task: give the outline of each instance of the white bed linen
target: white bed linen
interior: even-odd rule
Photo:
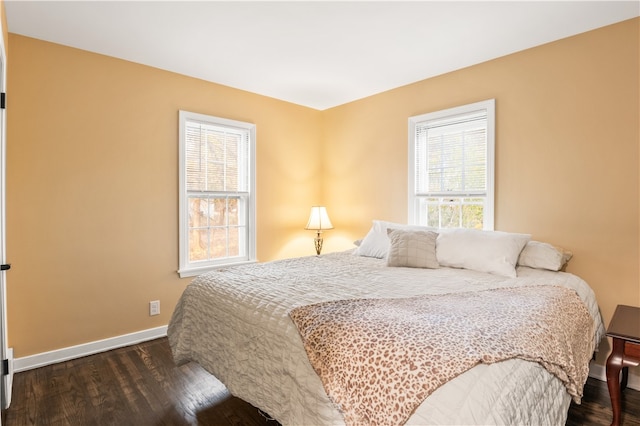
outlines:
[[[559,285],[575,289],[594,319],[596,334],[584,338],[591,339],[595,349],[604,331],[594,293],[584,281],[572,274],[519,267],[517,279],[473,271],[449,268],[427,269],[387,267],[384,260],[356,256],[349,252],[331,254],[234,267],[208,273],[197,278],[188,286],[177,305],[167,332],[176,363],[195,361],[223,382],[232,394],[262,409],[285,425],[344,424],[342,416],[330,402],[318,377],[309,363],[299,335],[287,313],[294,307],[324,301],[352,298],[403,297],[425,294],[438,294],[503,287],[534,285]],[[519,360],[510,360],[490,365],[480,364],[439,388],[422,403],[407,423],[411,425],[444,424],[530,424],[564,425],[571,398],[561,382],[536,363]]]

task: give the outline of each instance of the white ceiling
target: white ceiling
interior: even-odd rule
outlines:
[[[5,3],[9,31],[15,33],[103,54],[230,86],[321,110],[424,79],[617,22],[640,16],[640,1],[534,1],[530,2],[392,1],[307,2],[235,1],[226,2],[208,1],[41,1],[9,0]]]

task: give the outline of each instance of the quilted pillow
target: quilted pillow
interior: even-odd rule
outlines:
[[[433,228],[415,225],[406,225],[378,220],[374,220],[371,228],[360,244],[355,252],[356,255],[369,257],[373,257],[382,259],[386,257],[389,249],[389,239],[387,235],[387,228],[410,230],[433,230]]]
[[[530,234],[519,234],[496,231],[486,231],[470,229],[455,229],[441,232],[438,236],[436,244],[437,261],[443,266],[468,269],[510,277],[517,277],[516,266],[520,254],[524,247],[530,239]]]
[[[518,264],[521,266],[526,266],[531,268],[544,269],[554,271],[561,271],[572,257],[572,253],[561,248],[554,247],[550,244],[536,241],[529,241],[525,246],[519,257]]]
[[[438,233],[430,231],[394,229],[388,228],[387,232],[390,243],[387,258],[387,266],[396,267],[435,268],[439,267],[438,261],[436,257],[436,241]]]

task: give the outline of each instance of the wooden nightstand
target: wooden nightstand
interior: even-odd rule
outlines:
[[[613,415],[612,426],[618,426],[620,423],[621,409],[621,391],[626,388],[628,377],[628,366],[638,366],[640,363],[640,308],[622,305],[618,305],[607,330],[606,335],[613,338],[613,348],[611,353],[606,362],[606,367],[607,383],[611,399]],[[622,369],[622,382],[620,382],[620,372]]]

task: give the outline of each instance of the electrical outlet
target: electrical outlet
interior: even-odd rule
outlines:
[[[149,314],[150,316],[159,315],[160,313],[160,301],[158,300],[154,301],[150,301],[149,304]]]

